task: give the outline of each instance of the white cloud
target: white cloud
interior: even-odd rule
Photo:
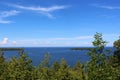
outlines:
[[[17,43],[17,41],[12,41],[12,44],[16,45]]]
[[[54,16],[50,13],[58,10],[60,10],[68,8],[68,6],[63,5],[57,6],[59,5],[47,7],[43,7],[37,6],[39,7],[29,6],[25,6],[13,4],[7,4],[10,6],[20,9],[26,10],[35,11],[46,16],[50,18],[54,18]]]
[[[109,6],[105,5],[107,6],[98,6],[98,7],[106,9],[112,9],[110,10],[116,9],[120,9],[120,7]]]
[[[4,45],[8,43],[9,39],[8,41],[8,38],[3,38],[3,39],[0,43],[0,45]]]
[[[34,6],[30,7],[32,6],[28,7],[20,5],[16,5],[12,4],[11,6],[22,9],[30,10],[35,11],[41,11],[46,12],[50,12],[63,9],[67,8],[67,6],[62,6],[64,5],[60,6],[53,6],[45,8],[46,7],[32,7]]]
[[[54,18],[55,18],[52,14],[44,12],[38,12],[41,14],[53,19]]]
[[[6,11],[0,12],[0,23],[4,24],[9,23],[13,22],[8,20],[3,19],[5,18],[16,15],[20,13],[20,11],[14,10],[9,10],[11,11]]]
[[[15,41],[13,41],[6,37],[7,38],[3,38],[0,42],[0,46],[13,46],[17,44],[17,41],[13,40]]]
[[[7,17],[16,15],[21,12],[16,10],[15,10],[12,10],[8,11],[4,11],[0,13],[1,17]]]
[[[92,4],[90,5],[100,8],[112,10],[116,9],[120,9],[120,7],[111,6],[105,5]]]

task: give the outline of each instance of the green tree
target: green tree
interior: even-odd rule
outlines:
[[[6,70],[7,74],[7,75],[5,79],[6,80],[26,80],[31,79],[31,75],[32,77],[31,72],[32,68],[31,61],[27,56],[27,55],[23,53],[19,53],[19,57],[13,57],[9,63],[8,64],[6,69],[7,71]]]
[[[118,60],[119,66],[120,64],[120,36],[119,39],[114,42],[114,46],[116,49],[114,53],[114,55]]]
[[[114,56],[112,58],[112,62],[111,60],[113,67],[115,67],[117,71],[115,71],[119,73],[116,75],[118,75],[116,80],[120,80],[120,72],[119,74],[120,70],[120,36],[118,40],[117,40],[113,43],[114,45],[115,51],[114,52]]]
[[[74,65],[73,70],[76,74],[75,74],[77,79],[80,80],[86,80],[85,69],[84,64],[81,64],[79,61]]]
[[[56,72],[60,69],[60,65],[59,62],[55,61],[52,66],[52,70],[55,72]]]
[[[0,57],[0,80],[3,80],[5,76],[7,76],[6,72],[7,62],[5,62],[5,59],[3,55],[3,51],[1,51],[0,54],[1,54]]]
[[[47,52],[44,57],[39,66],[40,67],[50,67],[49,64],[50,58],[50,54]]]
[[[106,45],[106,40],[105,42],[102,38],[102,34],[98,33],[97,32],[94,36],[95,40],[93,41],[94,49],[92,50],[88,53],[91,59],[90,60],[87,65],[87,68],[88,80],[115,80],[117,79],[118,71],[118,70],[113,67],[109,64],[109,56],[108,58],[107,53],[105,49],[104,48]]]

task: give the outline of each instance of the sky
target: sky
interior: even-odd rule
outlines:
[[[70,47],[74,46],[76,47],[80,46],[81,47],[85,47],[92,46],[92,42],[94,39],[93,37],[96,32],[102,33],[103,37],[103,39],[107,41],[108,42],[107,46],[113,46],[113,42],[119,38],[120,34],[120,0],[0,0],[0,47]]]

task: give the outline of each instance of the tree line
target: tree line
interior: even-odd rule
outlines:
[[[70,67],[67,63],[65,59],[61,59],[61,62],[59,62],[55,61],[50,67],[49,63],[50,55],[48,54],[46,54],[43,60],[38,66],[33,66],[32,64],[32,60],[28,57],[26,53],[18,52],[19,56],[17,57],[12,56],[11,60],[7,61],[6,60],[2,54],[0,57],[0,80],[120,80],[120,38],[114,42],[114,46],[115,50],[111,55],[111,51],[109,49],[107,50],[105,49],[107,42],[103,40],[102,35],[101,33],[96,33],[94,36],[94,40],[92,43],[94,47],[94,48],[92,49],[88,52],[88,56],[90,56],[90,61],[85,63],[76,62],[76,64],[72,67]]]

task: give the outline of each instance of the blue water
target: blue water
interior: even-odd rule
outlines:
[[[28,55],[32,60],[32,64],[35,65],[35,66],[40,64],[40,63],[43,59],[45,54],[48,52],[50,56],[50,63],[51,65],[54,61],[58,61],[60,62],[63,57],[71,67],[72,66],[78,61],[82,62],[83,63],[89,61],[89,59],[90,59],[88,55],[87,56],[88,51],[82,50],[70,50],[70,47],[32,47],[30,48],[24,48],[25,53],[29,54]],[[18,51],[5,51],[4,53],[4,57],[9,60],[12,56],[16,56],[17,58],[18,54],[17,55]]]

